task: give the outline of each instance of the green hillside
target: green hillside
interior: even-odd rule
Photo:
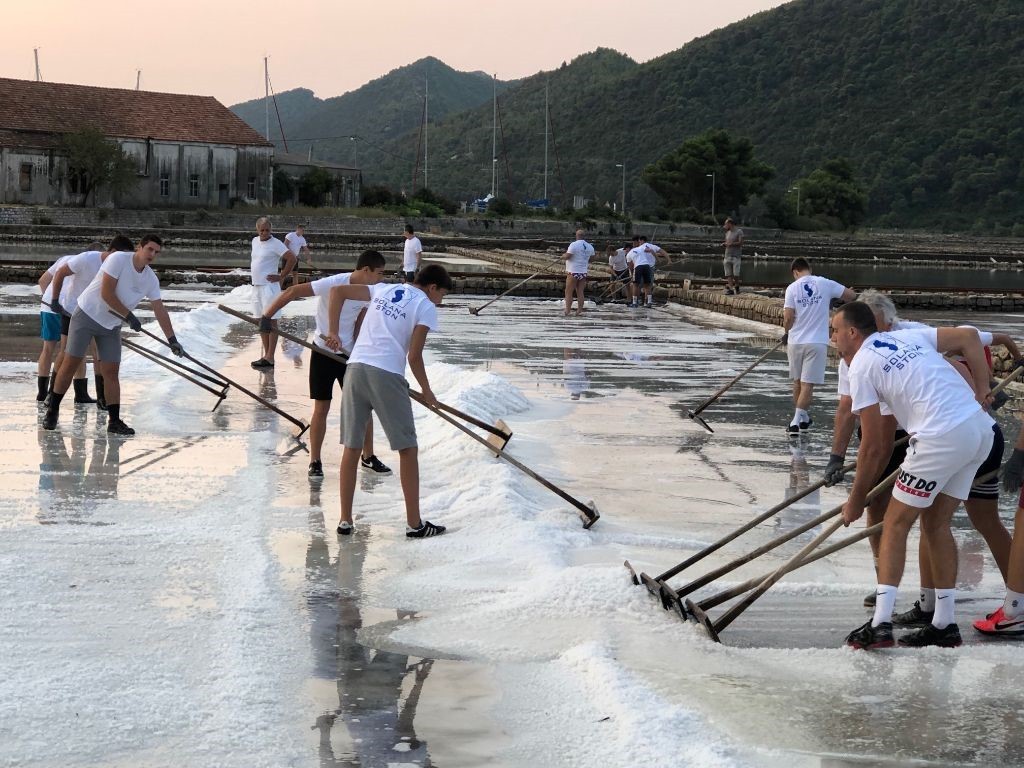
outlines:
[[[831,157],[847,157],[869,194],[869,224],[996,230],[1024,221],[1024,4],[1018,0],[858,0],[797,0],[694,40],[679,50],[639,66],[611,51],[595,51],[560,69],[523,80],[501,97],[506,154],[499,148],[500,192],[521,199],[540,196],[543,179],[544,82],[549,82],[551,111],[566,196],[580,195],[604,201],[619,198],[623,160],[627,171],[627,207],[653,208],[655,199],[639,179],[640,169],[691,136],[714,127],[751,138],[759,158],[775,166],[774,188],[778,193]],[[490,190],[491,106],[485,92],[482,105],[431,126],[431,188],[463,200]],[[411,174],[413,141],[407,136],[389,144],[376,169],[381,179],[397,186]],[[552,151],[549,195],[561,203],[561,191]]]
[[[312,143],[314,157],[346,163],[357,161],[369,177],[377,175],[376,160],[387,155],[376,148],[400,137],[399,150],[404,156],[414,156],[416,137],[422,118],[424,81],[429,82],[429,109],[431,122],[491,100],[494,86],[491,76],[481,72],[458,72],[432,56],[390,72],[349,93],[328,99],[318,99],[308,89],[297,89],[277,94],[277,105],[291,152],[306,154]],[[258,99],[231,106],[232,111],[261,133],[265,130],[266,119],[264,99]],[[283,148],[276,115],[271,104],[271,138],[279,148]],[[508,87],[509,83],[497,81],[499,93]],[[359,137],[355,142],[349,136]]]

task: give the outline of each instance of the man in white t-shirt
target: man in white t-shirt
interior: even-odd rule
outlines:
[[[841,306],[833,319],[833,339],[843,360],[848,364],[853,413],[860,416],[862,436],[857,469],[843,515],[847,525],[862,516],[867,496],[890,455],[897,422],[913,437],[905,460],[901,465],[885,516],[879,558],[874,618],[848,635],[846,642],[852,647],[868,649],[893,646],[892,612],[905,565],[907,535],[920,515],[922,536],[927,538],[936,602],[932,623],[899,639],[900,645],[956,647],[962,643],[953,612],[958,552],[949,525],[958,503],[967,499],[978,468],[986,460],[992,446],[994,422],[983,408],[989,389],[988,368],[978,330],[969,327],[879,332],[871,308],[860,301]],[[947,351],[962,354],[972,373],[972,387],[941,355]]]
[[[298,224],[294,230],[286,235],[283,242],[296,259],[296,266],[287,280],[281,282],[282,290],[289,285],[301,282],[300,268],[304,261],[308,263],[309,269],[313,268],[311,253],[304,235],[304,224]],[[283,272],[284,264],[279,263],[279,267]]]
[[[174,354],[180,357],[184,355],[184,350],[176,338],[168,313],[162,303],[158,279],[150,266],[162,249],[162,241],[157,235],[145,235],[135,252],[118,251],[108,256],[95,278],[78,298],[78,307],[71,320],[65,357],[57,376],[43,423],[44,429],[54,430],[58,423],[60,402],[69,387],[75,372],[85,355],[91,341],[95,340],[107,399],[108,433],[123,436],[136,434],[120,417],[120,402],[119,367],[121,356],[121,332],[122,318],[135,331],[141,330],[141,323],[132,311],[143,298],[149,298],[153,312]]]
[[[633,276],[633,282],[631,286],[632,301],[630,307],[637,308],[640,291],[645,295],[645,306],[650,308],[653,304],[653,290],[654,268],[659,258],[669,261],[671,257],[662,249],[653,243],[649,243],[646,237],[642,235],[637,235],[632,237],[633,247],[627,254],[627,261],[630,265]]]
[[[281,294],[281,285],[296,266],[296,258],[286,245],[272,235],[271,223],[269,217],[260,217],[256,223],[257,236],[251,240],[251,278],[254,316],[259,317],[263,315],[265,309]],[[271,331],[261,333],[261,357],[250,364],[255,369],[272,369],[278,340],[277,323],[280,313],[272,316]],[[279,271],[279,262],[284,257],[284,268]]]
[[[846,302],[853,300],[856,294],[853,290],[826,278],[813,275],[809,262],[801,257],[792,261],[791,270],[794,280],[787,288],[784,301],[783,324],[785,333],[783,337],[787,344],[790,377],[793,382],[794,415],[787,429],[789,436],[795,437],[812,425],[813,421],[808,412],[812,399],[814,386],[824,383],[829,335],[829,314],[831,302],[836,299]]]
[[[632,276],[627,258],[629,247],[625,246],[619,248],[609,245],[607,249],[609,269],[614,287],[609,289],[613,297],[621,294],[624,299],[629,297],[629,285],[632,280]]]
[[[431,264],[419,271],[414,283],[367,286],[345,285],[332,288],[328,317],[331,327],[326,344],[333,350],[340,350],[339,323],[343,302],[351,300],[370,302],[348,362],[342,397],[342,442],[344,446],[340,471],[340,520],[337,531],[340,536],[353,532],[353,502],[358,464],[366,427],[372,413],[376,414],[393,450],[399,453],[401,482],[407,518],[406,537],[422,538],[443,534],[446,528],[422,519],[419,504],[419,477],[417,440],[408,383],[405,378],[406,362],[421,388],[423,400],[427,406],[436,406],[437,400],[431,389],[422,356],[428,332],[438,328],[436,308],[454,285],[443,265]]]
[[[112,253],[119,251],[134,251],[135,247],[131,239],[123,235],[116,235],[106,250],[91,249],[63,261],[55,272],[49,290],[52,296],[59,296],[59,305],[52,307],[61,314],[61,357],[66,347],[71,318],[78,305],[78,298],[98,274],[104,260]],[[96,399],[88,398],[86,372],[84,358],[73,381],[76,403],[96,403],[99,410],[107,410],[102,376],[99,367],[99,359],[94,345],[92,345]]]
[[[268,307],[260,318],[261,328],[269,327],[272,315],[278,312],[291,301],[312,296],[317,297],[313,345],[324,350],[329,349],[323,339],[330,333],[329,313],[330,290],[337,285],[377,285],[384,277],[385,257],[377,251],[368,250],[361,253],[354,272],[336,274],[308,283],[293,286],[285,291]],[[313,412],[310,419],[310,458],[308,476],[314,479],[323,478],[321,454],[335,382],[343,389],[346,364],[326,355],[314,353],[310,360],[308,378],[310,398],[313,402]],[[340,353],[347,356],[351,353],[365,302],[351,300],[344,303],[339,321]],[[390,469],[374,455],[372,423],[368,422],[361,460],[362,466],[379,473],[389,473]]]
[[[724,239],[721,244],[725,250],[723,264],[727,286],[725,291],[726,295],[739,295],[739,281],[741,266],[742,247],[744,236],[743,230],[735,225],[731,218],[727,218],[722,226],[725,231]]]
[[[423,249],[421,241],[415,234],[414,228],[410,223],[404,226],[404,237],[405,239],[403,253],[403,275],[406,282],[413,282],[416,274],[420,267]]]
[[[586,282],[588,277],[589,263],[594,254],[594,247],[585,240],[585,233],[582,229],[578,229],[575,234],[575,239],[568,247],[564,254],[566,277],[564,297],[565,301],[564,316],[569,316],[574,294],[577,300],[576,316],[582,315],[584,309],[584,293]]]

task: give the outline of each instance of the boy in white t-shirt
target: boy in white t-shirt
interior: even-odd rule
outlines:
[[[85,355],[91,341],[95,340],[105,387],[108,416],[107,433],[123,436],[133,436],[136,432],[120,419],[120,405],[119,366],[121,357],[121,317],[135,331],[141,330],[141,323],[132,311],[144,297],[150,300],[152,309],[173,353],[181,358],[185,353],[175,336],[169,316],[160,298],[159,281],[150,266],[162,249],[162,240],[155,235],[145,235],[134,253],[121,251],[109,255],[93,281],[79,297],[78,306],[71,320],[65,357],[57,376],[43,423],[44,429],[54,430],[58,423],[60,402],[69,387],[75,372]]]
[[[407,363],[420,387],[425,404],[431,406],[437,403],[427,376],[423,359],[423,350],[428,332],[438,328],[436,308],[453,286],[450,276],[442,265],[431,264],[421,270],[413,283],[366,286],[339,286],[332,289],[329,317],[331,328],[326,344],[333,350],[340,350],[339,320],[343,303],[348,300],[369,301],[365,316],[348,362],[342,398],[342,442],[344,446],[340,472],[340,519],[337,534],[347,535],[353,532],[353,503],[358,463],[366,426],[372,412],[376,414],[393,449],[399,453],[401,482],[407,518],[406,537],[423,538],[443,534],[446,528],[421,519],[419,504],[419,479],[417,439],[405,371]]]
[[[809,262],[801,257],[792,261],[791,270],[794,280],[787,288],[784,301],[783,324],[790,374],[793,384],[794,415],[786,431],[792,437],[797,437],[801,431],[809,428],[814,423],[808,412],[812,398],[814,386],[824,384],[829,334],[829,315],[831,302],[836,298],[844,302],[852,301],[857,295],[854,291],[832,280],[813,275]]]
[[[291,301],[314,296],[318,298],[313,343],[318,348],[329,349],[323,340],[330,332],[330,323],[328,318],[331,289],[338,285],[376,285],[384,278],[385,257],[377,251],[367,250],[360,255],[354,272],[328,276],[312,282],[293,286],[285,291],[268,307],[260,318],[261,329],[270,327],[271,317]],[[310,359],[308,378],[310,397],[313,401],[313,412],[310,419],[310,458],[308,476],[315,479],[323,477],[321,453],[335,383],[344,388],[345,363],[315,352]],[[340,352],[346,356],[351,353],[365,302],[351,300],[344,302],[339,322]],[[379,473],[389,473],[390,469],[374,455],[372,423],[368,421],[361,460],[362,466]]]
[[[402,269],[405,282],[413,282],[417,271],[419,270],[422,257],[423,248],[420,239],[415,236],[413,225],[407,224],[404,228],[404,235],[405,241],[403,249],[403,265]]]
[[[310,258],[310,250],[308,246],[308,242],[304,236],[304,225],[299,223],[294,230],[286,235],[284,241],[289,250],[296,258],[297,262],[304,261],[303,257]]]
[[[257,236],[251,240],[251,278],[254,316],[259,317],[263,315],[265,309],[280,295],[282,282],[286,280],[296,265],[296,258],[286,245],[272,235],[271,223],[269,217],[260,217],[256,223]],[[264,370],[273,368],[278,336],[276,332],[280,312],[271,317],[271,331],[261,333],[261,357],[251,363],[251,368]],[[283,256],[284,268],[279,271],[278,265]]]
[[[569,316],[574,294],[577,299],[577,317],[583,313],[584,295],[585,286],[588,276],[589,263],[594,254],[594,247],[585,240],[585,232],[580,228],[575,234],[575,239],[568,247],[564,255],[566,276],[565,291],[565,303],[564,316]]]

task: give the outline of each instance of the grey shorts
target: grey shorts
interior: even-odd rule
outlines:
[[[397,451],[418,446],[408,384],[403,376],[362,363],[354,363],[347,366],[342,394],[341,419],[341,442],[346,448],[362,449],[367,423],[371,417],[371,413],[375,413],[389,441],[391,449]]]
[[[790,344],[786,347],[789,364],[790,380],[813,384],[823,384],[825,379],[825,373],[827,357],[827,344]]]
[[[726,277],[736,277],[740,276],[741,260],[741,256],[728,256],[728,255],[723,258],[724,273]]]
[[[99,360],[106,363],[119,363],[121,359],[121,328],[120,324],[112,329],[105,328],[94,320],[80,308],[74,312],[70,322],[66,347],[66,354],[76,358],[85,357],[91,340],[95,339],[97,352]]]

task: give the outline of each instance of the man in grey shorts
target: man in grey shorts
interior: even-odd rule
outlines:
[[[720,244],[725,248],[723,263],[726,282],[726,295],[739,295],[739,286],[740,266],[744,234],[742,229],[736,226],[731,218],[727,218],[722,226],[725,231],[724,241]]]
[[[814,386],[824,383],[829,333],[830,304],[835,298],[845,302],[852,301],[856,296],[854,291],[836,282],[823,277],[813,275],[808,261],[802,257],[794,260],[790,266],[794,281],[789,285],[785,294],[783,319],[791,379],[793,383],[794,415],[787,429],[789,436],[795,437],[812,425],[813,421],[808,412],[812,398]]]
[[[107,399],[108,433],[124,436],[134,435],[135,431],[120,419],[119,367],[121,356],[121,327],[123,318],[134,331],[141,330],[141,323],[132,311],[143,298],[149,298],[153,312],[174,354],[180,357],[185,353],[177,340],[168,314],[161,301],[158,279],[150,266],[162,249],[162,240],[155,235],[145,235],[134,253],[120,250],[109,255],[92,282],[78,298],[78,308],[71,318],[65,356],[57,375],[43,423],[44,429],[53,430],[58,424],[60,402],[70,386],[74,374],[85,355],[91,341],[95,340]]]

